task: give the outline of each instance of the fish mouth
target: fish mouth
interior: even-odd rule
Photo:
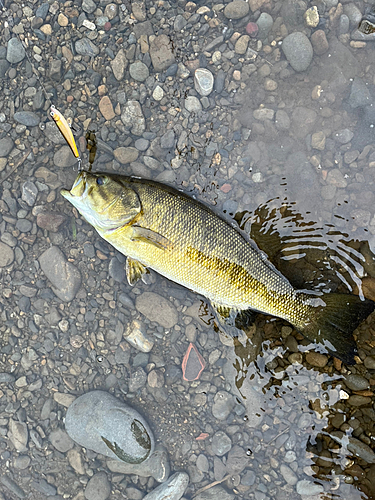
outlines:
[[[81,171],[77,177],[70,191],[66,189],[62,189],[61,188],[60,193],[64,198],[69,199],[72,197],[80,197],[84,196],[86,191],[87,191],[86,172],[85,171]]]

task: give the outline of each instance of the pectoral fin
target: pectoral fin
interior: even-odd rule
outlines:
[[[173,246],[172,242],[165,237],[149,229],[136,226],[133,226],[133,234],[131,238],[132,241],[137,241],[147,243],[155,246],[161,249],[171,249]]]
[[[133,287],[141,278],[144,283],[148,284],[147,276],[151,274],[148,269],[142,264],[140,262],[129,257],[127,257],[125,269],[128,282]]]

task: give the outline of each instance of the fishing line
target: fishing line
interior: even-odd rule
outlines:
[[[12,32],[17,38],[24,50],[27,59],[43,91],[47,102],[51,103],[50,110],[50,116],[58,128],[70,148],[78,163],[78,171],[81,171],[82,160],[79,153],[70,125],[61,112],[56,109],[51,100],[52,95],[48,94],[44,85],[28,53],[29,45],[26,41],[28,36],[25,36],[25,43],[21,38],[18,33],[14,31],[14,23],[12,17],[8,15],[8,19],[4,21],[4,27],[6,28],[10,27]],[[5,14],[6,8],[2,0],[0,0],[0,4]]]

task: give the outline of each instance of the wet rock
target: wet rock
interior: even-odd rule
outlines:
[[[199,100],[196,96],[188,96],[185,100],[185,109],[191,113],[196,113],[201,111],[202,110],[202,106]]]
[[[9,137],[5,137],[1,139],[0,140],[0,158],[7,157],[12,150],[14,146],[14,144],[13,140]]]
[[[300,32],[294,32],[287,36],[283,41],[282,45],[282,49],[286,58],[292,67],[295,71],[300,72],[305,71],[309,66],[312,60],[313,54],[313,49],[310,41],[304,33]]]
[[[361,227],[367,228],[369,224],[371,217],[371,212],[366,210],[360,209],[356,209],[351,212],[351,216],[356,226]]]
[[[99,104],[99,109],[105,119],[106,120],[110,121],[111,120],[116,116],[113,107],[112,103],[109,97],[107,96],[103,96],[100,101]]]
[[[236,496],[226,491],[222,486],[218,485],[216,485],[209,489],[201,493],[200,493],[193,498],[196,500],[234,500]]]
[[[349,438],[349,442],[347,445],[348,450],[364,460],[368,463],[375,463],[375,454],[373,450],[367,445],[361,441],[351,436]]]
[[[147,380],[147,376],[144,370],[140,367],[138,367],[135,371],[134,370],[128,380],[129,386],[129,392],[136,392],[140,389],[145,385]]]
[[[257,18],[256,24],[258,27],[257,39],[263,40],[268,37],[269,32],[272,28],[273,24],[273,19],[271,15],[265,12],[262,12],[258,19]]]
[[[104,471],[103,471],[93,475],[87,484],[84,492],[86,500],[106,500],[109,496],[111,492],[111,486],[106,474]]]
[[[77,160],[73,154],[69,146],[65,145],[64,144],[54,155],[53,162],[54,160],[54,165],[59,168],[64,168],[71,167],[77,164]]]
[[[144,477],[148,477],[152,476],[157,482],[164,482],[169,477],[170,471],[170,466],[166,449],[159,445],[149,459],[140,464],[131,464],[114,460],[107,460],[107,468],[112,472],[123,474],[135,474]]]
[[[374,369],[375,371],[375,357],[373,356],[367,356],[364,361],[364,363],[365,367],[369,369]]]
[[[325,355],[312,351],[313,352],[308,352],[306,355],[306,361],[311,365],[316,367],[323,368],[328,362],[328,357]]]
[[[324,54],[329,48],[329,45],[326,36],[325,32],[322,30],[317,30],[312,34],[311,39],[312,46],[315,54],[320,55]]]
[[[128,62],[125,53],[123,49],[120,49],[113,60],[112,60],[110,64],[114,75],[116,79],[116,80],[121,81],[124,77],[125,70],[127,66]]]
[[[31,484],[32,488],[36,490],[44,495],[49,496],[55,496],[57,492],[57,490],[54,486],[50,484],[44,479],[37,480],[39,481],[34,480]]]
[[[353,394],[355,395],[352,395],[348,398],[347,403],[352,406],[358,407],[366,405],[371,404],[372,398]]]
[[[46,2],[38,6],[35,13],[36,17],[38,17],[42,19],[44,21],[48,13],[49,9],[49,4],[50,3]]]
[[[66,432],[62,429],[57,429],[53,431],[52,431],[49,436],[49,440],[54,447],[60,452],[62,453],[66,453],[68,451],[73,448],[74,444],[72,440]]]
[[[71,466],[78,474],[82,475],[86,473],[83,463],[83,461],[81,453],[76,448],[72,448],[74,449],[69,450],[67,454],[68,461]]]
[[[303,495],[310,495],[310,496],[314,495],[318,495],[321,493],[323,493],[324,489],[322,485],[314,483],[314,482],[307,480],[301,480],[297,482],[296,486],[296,490],[298,494]]]
[[[91,14],[95,11],[96,7],[96,5],[94,1],[92,0],[83,0],[82,5],[82,10],[87,13],[90,14]]]
[[[232,443],[230,437],[222,431],[217,431],[214,435],[212,439],[212,445],[211,443],[213,453],[218,456],[222,456],[229,452],[232,446]]]
[[[130,130],[132,134],[137,136],[141,136],[145,130],[146,127],[145,120],[140,103],[137,101],[128,100],[124,106],[123,111],[121,115],[121,119],[126,128]]]
[[[177,472],[170,477],[167,481],[160,485],[144,497],[143,500],[180,500],[186,489],[188,485],[189,481],[189,476],[184,472]]]
[[[149,386],[152,388],[160,388],[164,386],[164,376],[162,371],[157,369],[155,369],[150,371],[147,377],[147,381]]]
[[[147,66],[142,62],[141,61],[137,61],[131,64],[130,63],[129,70],[130,74],[133,79],[140,82],[144,82],[149,76],[149,70]]]
[[[146,333],[146,329],[142,321],[137,320],[133,320],[127,327],[124,333],[124,337],[131,345],[137,349],[142,352],[150,352],[154,344],[153,339]]]
[[[280,466],[280,472],[287,484],[294,485],[297,483],[298,479],[296,475],[291,468],[286,465],[282,464]]]
[[[225,391],[220,391],[216,393],[214,399],[214,403],[212,408],[212,412],[213,416],[219,420],[225,420],[229,415],[233,409],[235,404],[234,397],[229,393]]]
[[[114,150],[114,155],[116,159],[116,160],[122,164],[126,164],[131,163],[137,160],[139,154],[136,148],[132,147],[119,147]]]
[[[66,221],[66,216],[53,212],[42,212],[38,213],[36,222],[38,227],[56,233],[59,229],[61,225]]]
[[[16,64],[23,60],[25,58],[26,54],[25,50],[21,42],[18,38],[14,37],[16,38],[11,38],[8,42],[7,47],[7,51],[6,58],[8,62],[12,64]]]
[[[159,295],[153,292],[144,292],[136,298],[136,309],[150,320],[156,322],[165,328],[171,328],[177,324],[178,320],[178,313],[174,305],[170,301]]]
[[[298,106],[293,110],[292,117],[292,123],[293,131],[297,138],[303,138],[307,135],[312,132],[317,118],[317,114],[314,110],[304,107]]]
[[[152,95],[153,97],[156,101],[160,101],[163,99],[164,95],[164,91],[160,85],[157,85],[154,90]]]
[[[118,459],[128,463],[140,463],[147,459],[152,453],[154,448],[154,441],[152,433],[147,423],[139,413],[107,392],[101,391],[92,391],[77,398],[69,407],[66,415],[65,424],[69,436],[76,442],[82,446],[109,457]]]
[[[12,419],[10,419],[9,424],[9,431],[8,436],[13,445],[18,452],[22,453],[27,451],[28,438],[29,438],[27,425],[23,422],[19,422]]]
[[[250,38],[250,36],[248,35],[241,35],[243,36],[239,37],[235,44],[235,53],[241,55],[245,54],[247,50]]]
[[[62,300],[68,302],[74,298],[80,287],[81,283],[81,275],[79,271],[72,263],[68,262],[66,258],[59,248],[53,246],[45,251],[39,258],[39,262],[42,270],[53,286],[52,288],[55,294]]]
[[[361,391],[366,390],[370,387],[369,382],[366,378],[360,375],[354,374],[348,374],[345,378],[345,383],[348,388],[354,391]]]
[[[93,57],[98,55],[100,51],[99,50],[99,49],[92,41],[87,38],[83,38],[78,40],[75,42],[75,49],[78,55],[87,56]]]
[[[342,144],[346,144],[351,141],[354,135],[354,134],[351,130],[347,129],[343,129],[338,131],[334,134],[336,140]]]
[[[3,474],[5,475],[0,476],[0,483],[4,486],[18,498],[22,498],[20,499],[26,498],[26,494],[24,490],[11,478],[7,475]]]
[[[163,34],[154,38],[150,45],[150,55],[151,59],[155,72],[160,72],[166,70],[169,66],[175,62],[175,58],[173,53],[171,41],[167,35]]]
[[[372,100],[368,86],[361,78],[356,77],[353,81],[350,94],[348,101],[350,106],[354,109],[359,107],[363,107],[371,104]]]
[[[175,143],[175,135],[174,130],[170,129],[162,135],[160,139],[160,146],[164,149],[171,149],[174,147]]]
[[[30,207],[34,206],[38,194],[38,190],[36,186],[32,181],[28,180],[22,186],[22,198]]]
[[[32,222],[26,219],[19,219],[16,224],[16,229],[17,229],[21,232],[25,233],[31,231],[32,227]]]
[[[186,352],[183,359],[182,366],[182,371],[184,380],[188,381],[192,381],[197,380],[200,376],[205,367],[205,362],[203,358],[194,344],[190,343]]]
[[[125,270],[123,264],[121,264],[117,257],[113,257],[110,262],[108,267],[109,275],[116,281],[120,283],[121,283],[125,280],[126,276]],[[95,253],[92,255],[87,255],[91,257],[91,258],[94,257]]]
[[[224,14],[227,19],[231,19],[235,20],[240,19],[244,17],[248,14],[249,10],[249,4],[246,2],[242,0],[234,0],[234,1],[227,4],[224,10]]]
[[[20,455],[14,459],[13,464],[16,469],[23,470],[27,468],[30,464],[31,460],[31,458],[26,455]]]
[[[19,111],[14,114],[14,120],[18,123],[19,123],[28,127],[32,127],[36,126],[40,123],[40,119],[38,115],[30,111]]]
[[[14,252],[12,248],[6,244],[2,242],[0,242],[0,268],[6,267],[10,265],[11,265],[14,260]]]
[[[328,172],[327,179],[327,183],[340,188],[344,188],[347,186],[347,182],[344,177],[342,173],[339,169],[333,169]]]
[[[227,471],[230,474],[240,474],[246,467],[249,463],[248,458],[244,449],[238,445],[234,445],[231,449],[228,454],[226,465]]]
[[[214,78],[212,72],[205,68],[199,68],[195,71],[194,78],[194,83],[196,91],[202,96],[208,96],[212,92],[214,83]]]

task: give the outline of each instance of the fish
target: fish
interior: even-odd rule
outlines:
[[[348,364],[354,364],[357,350],[352,331],[374,310],[375,302],[349,294],[326,293],[295,289],[258,248],[254,242],[234,224],[201,202],[180,190],[152,180],[101,172],[90,172],[82,170],[76,178],[71,190],[61,189],[61,195],[73,205],[102,238],[127,257],[125,266],[127,279],[130,285],[134,285],[140,280],[146,281],[151,268],[164,277],[208,298],[221,325],[230,335],[238,328],[237,319],[255,311],[286,320],[299,332],[313,343],[323,345],[329,353]]]

